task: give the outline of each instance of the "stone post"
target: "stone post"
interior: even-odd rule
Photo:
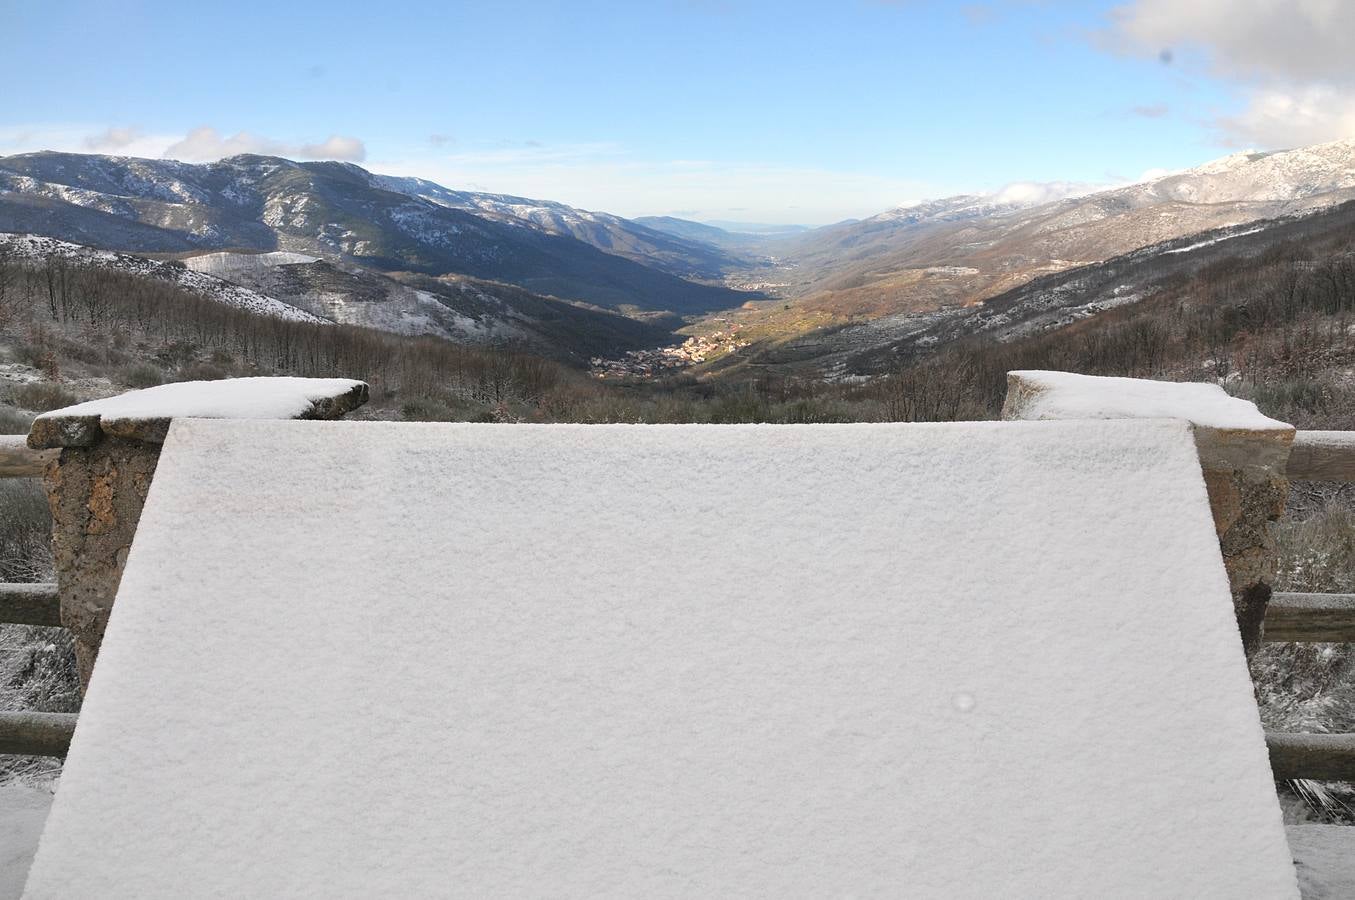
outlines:
[[[148,401],[150,410],[156,406],[156,392],[185,385],[167,385],[50,413],[36,419],[27,441],[31,448],[61,450],[47,466],[44,479],[53,519],[53,552],[62,623],[73,635],[82,688],[87,687],[114,601],[133,538],[173,416],[125,415],[126,401]],[[324,382],[320,390],[311,387],[296,406],[300,411],[290,419],[336,419],[367,401],[367,385],[339,379],[279,379],[246,379],[255,393],[270,386],[257,382],[277,381],[279,391],[297,391],[299,382]],[[260,417],[256,415],[224,416],[219,396],[233,381],[199,383],[209,386],[197,401],[207,417]],[[193,405],[170,404],[176,416],[192,416]],[[123,401],[121,408],[110,405]]]
[[[1295,428],[1260,415],[1252,403],[1228,396],[1218,385],[1162,382],[1032,371],[1010,372],[1002,419],[1133,418],[1180,418],[1191,423],[1245,653],[1250,658],[1260,646],[1276,560],[1274,524],[1283,514],[1289,492],[1285,472]]]

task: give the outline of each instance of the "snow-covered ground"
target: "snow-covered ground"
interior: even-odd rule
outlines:
[[[786,895],[1297,897],[1297,887],[1191,433],[1183,423],[1116,421],[829,426],[482,426],[179,420],[169,435],[30,883],[30,897],[176,897],[196,883],[233,897],[288,894],[641,896]]]
[[[1177,254],[1189,252],[1206,247],[1215,245],[1223,241],[1238,237],[1259,233],[1264,230],[1261,226],[1245,230],[1228,233],[1183,247],[1163,251],[1168,254]]]
[[[52,802],[55,783],[31,784],[20,780],[0,785],[0,900],[17,900],[21,896],[25,880],[38,846],[40,835]]]
[[[1021,407],[1023,419],[1075,419],[1174,418],[1209,428],[1234,430],[1293,431],[1293,426],[1262,415],[1253,402],[1231,396],[1218,384],[1186,382],[1180,383],[1130,378],[1083,375],[1067,372],[1029,370],[1009,372],[1009,378],[1019,379],[1025,392]]]
[[[246,377],[209,381],[176,382],[124,393],[117,396],[82,403],[41,414],[38,419],[97,415],[106,420],[136,420],[181,417],[254,419],[291,419],[308,411],[316,402],[341,396],[364,384],[360,381],[338,378],[267,377]]]

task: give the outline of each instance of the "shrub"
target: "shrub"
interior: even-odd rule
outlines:
[[[34,416],[28,413],[10,406],[0,406],[0,434],[27,434],[31,427]]]
[[[130,388],[139,389],[157,386],[164,382],[163,374],[160,369],[150,363],[141,363],[125,367],[118,372],[116,380],[121,384]]]
[[[209,363],[194,362],[183,365],[178,369],[176,381],[207,381],[220,380],[229,377],[228,373]]]
[[[14,389],[12,396],[13,402],[24,409],[45,412],[71,405],[79,402],[77,397],[66,390],[61,385],[51,382],[31,382]]]

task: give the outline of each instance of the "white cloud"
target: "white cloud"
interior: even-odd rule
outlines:
[[[1153,168],[1144,171],[1134,183],[1140,183],[1152,181],[1186,171],[1185,169]]]
[[[1230,144],[1237,147],[1259,146],[1272,148],[1302,146],[1355,137],[1355,91],[1322,84],[1260,88],[1251,92],[1245,109],[1239,114],[1220,117],[1216,123]]]
[[[195,128],[186,135],[149,134],[135,126],[113,126],[102,128],[69,124],[38,124],[0,128],[0,155],[44,150],[83,153],[94,153],[149,158],[169,158],[192,162],[212,161],[239,153],[253,153],[284,156],[295,159],[318,159],[360,162],[366,157],[366,147],[360,139],[335,134],[320,142],[286,142],[246,132],[225,136],[210,126]]]
[[[227,136],[210,126],[201,126],[190,131],[185,137],[166,148],[161,155],[169,158],[192,162],[211,161],[239,154],[256,154],[280,156],[297,159],[328,159],[360,163],[366,156],[365,144],[357,138],[334,135],[319,143],[288,143],[244,131]]]
[[[1178,59],[1201,65],[1211,74],[1232,82],[1241,94],[1242,111],[1219,116],[1212,122],[1223,142],[1234,146],[1291,147],[1355,137],[1355,59],[1349,51],[1350,37],[1355,34],[1355,2],[1340,0],[1136,0],[1116,8],[1111,14],[1110,37],[1118,48],[1168,61]]]
[[[16,126],[0,128],[0,155],[46,150],[83,153],[93,153],[152,158],[159,157],[164,149],[176,139],[172,136],[147,134],[134,127],[111,127],[100,130],[86,126],[41,124]]]
[[[1116,8],[1110,16],[1121,39],[1132,47],[1154,54],[1183,47],[1205,52],[1214,71],[1231,76],[1256,76],[1281,79],[1351,81],[1355,74],[1349,50],[1350,37],[1355,33],[1355,5],[1346,0],[1138,0]]]
[[[97,134],[87,136],[82,143],[91,153],[110,153],[120,151],[135,144],[143,138],[144,134],[137,127],[114,127],[108,128]]]
[[[1024,205],[1036,205],[1088,194],[1105,189],[1111,185],[1074,182],[1054,181],[1056,182],[1017,182],[1006,185],[991,195],[992,200],[1001,203],[1010,203]]]

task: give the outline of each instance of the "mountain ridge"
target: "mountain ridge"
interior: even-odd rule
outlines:
[[[383,271],[416,271],[431,275],[455,274],[516,284],[533,292],[620,309],[690,314],[739,305],[754,295],[689,280],[596,247],[572,236],[530,226],[524,220],[474,213],[383,188],[368,171],[350,163],[299,163],[277,157],[242,155],[206,164],[73,154],[39,153],[0,158],[0,230],[34,233],[124,252],[188,254],[221,250],[290,251],[337,257]]]

